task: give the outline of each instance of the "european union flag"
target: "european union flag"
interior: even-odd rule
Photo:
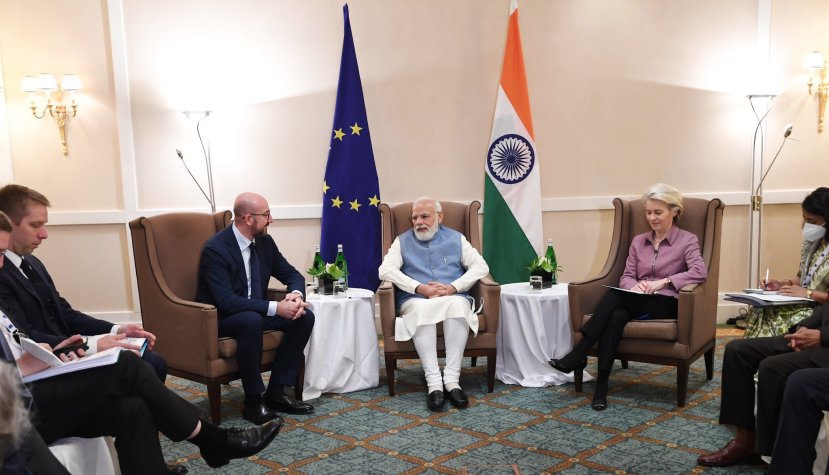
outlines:
[[[344,36],[333,129],[323,186],[323,206],[321,232],[321,252],[325,262],[333,262],[337,251],[337,244],[343,244],[349,272],[349,286],[375,291],[379,286],[378,269],[381,262],[381,237],[379,208],[380,200],[379,188],[362,88],[349,18],[348,6],[344,4]]]

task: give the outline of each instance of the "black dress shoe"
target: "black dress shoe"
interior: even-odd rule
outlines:
[[[607,397],[608,388],[609,374],[605,375],[600,372],[595,384],[594,393],[591,404],[592,408],[597,411],[601,411],[607,408],[608,405],[606,395]]]
[[[430,410],[434,412],[439,412],[443,410],[445,402],[443,390],[436,390],[431,392],[427,396],[427,405]]]
[[[564,358],[559,359],[552,358],[548,362],[553,368],[565,374],[570,373],[578,369],[584,369],[587,364],[587,359],[585,358],[573,365],[569,365],[564,362]]]
[[[446,391],[446,396],[451,404],[455,407],[460,408],[466,408],[469,402],[467,397],[464,391],[460,388],[456,388],[452,390],[447,392]]]
[[[184,465],[171,465],[169,464],[165,467],[167,467],[167,473],[170,475],[184,475],[184,474],[188,473],[188,468]]]
[[[212,468],[217,468],[227,464],[230,459],[249,457],[261,451],[276,437],[283,424],[282,420],[278,415],[275,419],[264,424],[246,428],[235,428],[227,429],[227,441],[223,447],[215,450],[202,449],[201,454],[206,463]]]
[[[250,400],[246,397],[242,414],[243,418],[255,424],[263,424],[269,421],[279,418],[278,414],[270,409],[262,401],[260,397],[258,400]]]
[[[265,404],[272,409],[276,411],[292,414],[309,414],[314,412],[314,408],[311,404],[295,400],[284,394],[274,396],[266,394],[264,400]]]

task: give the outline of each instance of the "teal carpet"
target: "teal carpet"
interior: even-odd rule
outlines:
[[[270,446],[253,458],[233,461],[218,471],[207,467],[192,443],[173,443],[161,437],[166,460],[173,463],[185,463],[191,474],[210,473],[254,474],[277,473],[330,474],[426,474],[449,473],[490,474],[536,474],[545,473],[580,474],[682,474],[695,473],[762,474],[762,466],[746,466],[716,469],[695,466],[697,455],[719,448],[731,438],[731,430],[718,424],[721,355],[724,343],[732,337],[718,337],[714,380],[706,381],[702,358],[690,368],[688,403],[685,408],[675,408],[675,368],[631,362],[626,371],[617,364],[611,377],[608,409],[600,413],[589,408],[592,383],[585,383],[585,393],[576,393],[572,384],[543,388],[525,388],[497,383],[493,394],[486,393],[485,360],[472,369],[467,358],[460,381],[470,398],[470,407],[459,411],[448,405],[444,413],[431,413],[426,407],[422,371],[417,360],[400,362],[397,377],[397,397],[389,397],[383,367],[379,388],[346,394],[326,394],[313,402],[316,412],[308,416],[288,416],[282,432]],[[243,394],[239,381],[223,388],[223,427],[244,426],[248,424],[240,416]],[[167,385],[207,413],[208,408],[204,386],[170,376]],[[587,369],[596,367],[593,359]]]

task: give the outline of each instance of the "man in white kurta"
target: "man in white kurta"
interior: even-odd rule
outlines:
[[[483,258],[469,243],[463,235],[452,229],[440,226],[443,216],[440,203],[432,198],[420,198],[413,203],[412,216],[413,228],[397,237],[391,246],[379,269],[379,278],[395,283],[398,314],[394,338],[399,341],[412,340],[423,365],[427,384],[427,406],[434,411],[441,411],[444,405],[444,392],[452,405],[461,408],[468,406],[468,399],[459,384],[460,368],[469,331],[477,335],[478,319],[474,311],[474,300],[466,293],[478,280],[488,274],[489,268]],[[436,326],[437,322],[443,322],[446,357],[445,367],[442,375],[438,364]]]

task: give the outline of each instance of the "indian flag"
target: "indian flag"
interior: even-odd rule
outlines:
[[[489,148],[486,159],[485,172],[483,243],[483,255],[489,265],[493,278],[501,284],[528,280],[529,272],[526,268],[532,259],[541,253],[543,248],[539,162],[536,153],[519,27],[517,0],[512,0],[506,46]]]

